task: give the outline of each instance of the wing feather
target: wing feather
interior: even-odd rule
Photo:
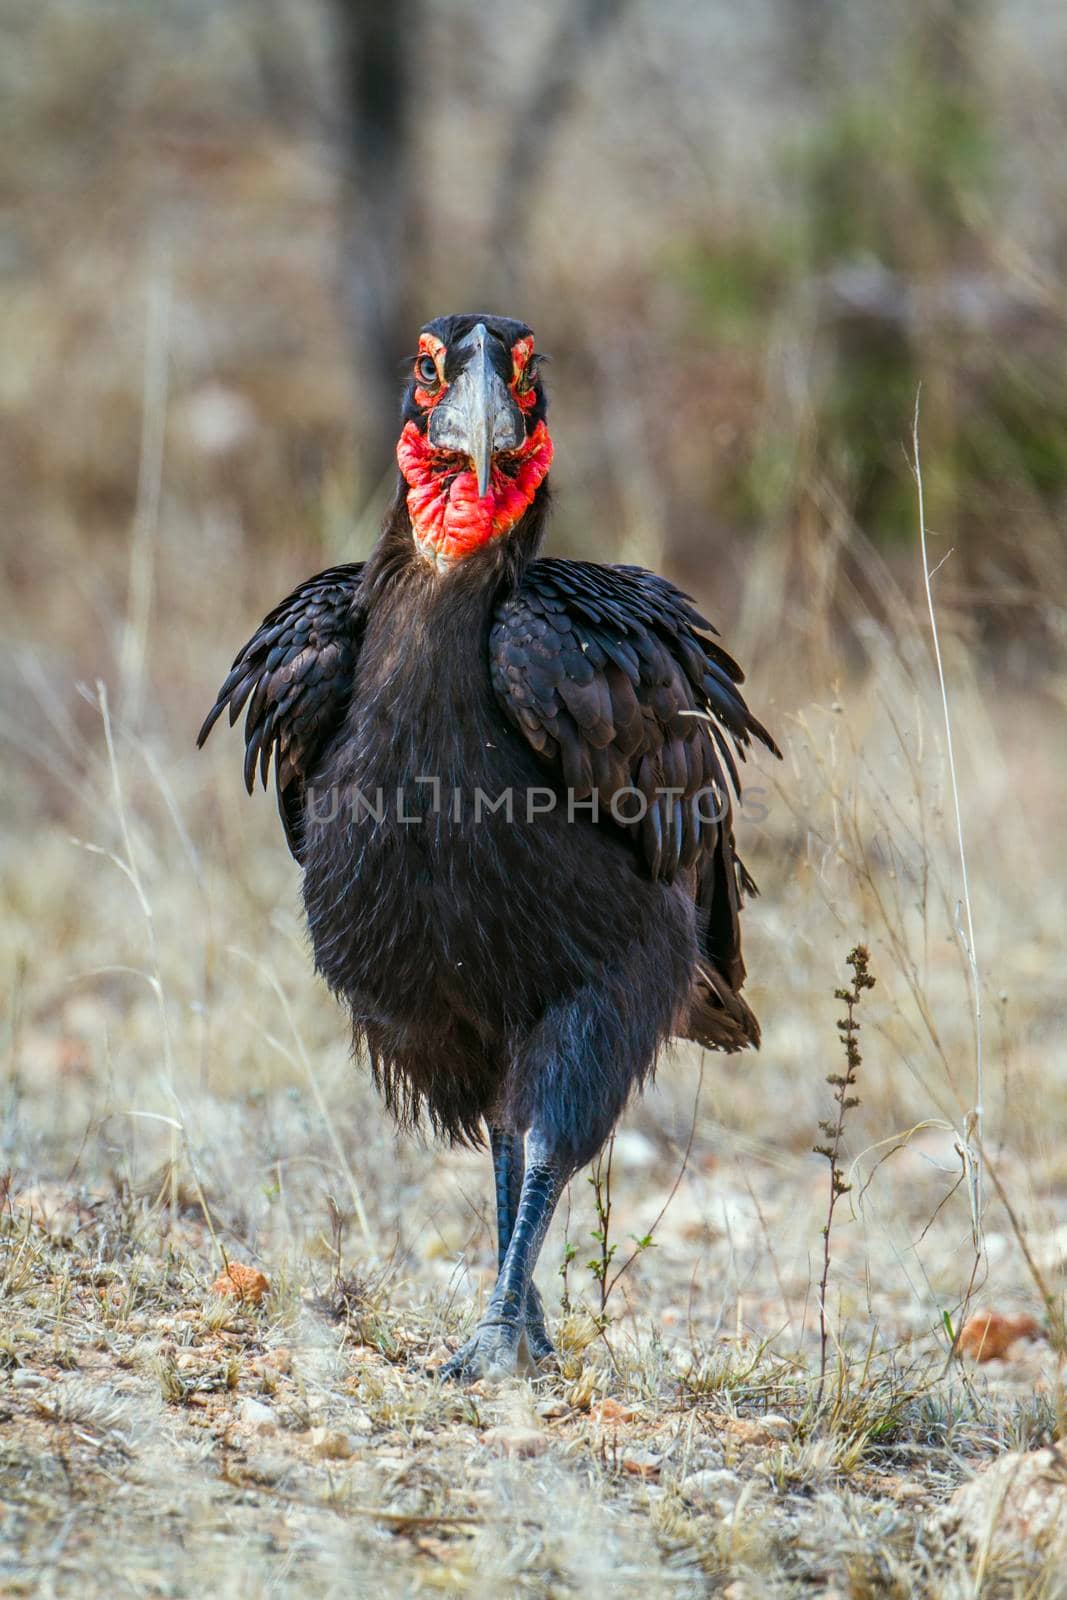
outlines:
[[[202,746],[225,708],[232,727],[245,710],[244,782],[250,794],[254,789],[257,771],[265,787],[273,759],[279,808],[291,851],[300,860],[305,790],[323,746],[340,724],[350,696],[363,625],[360,601],[361,563],[334,567],[306,581],[270,612],[236,658],[198,735],[198,746]]]
[[[742,793],[738,766],[755,739],[777,754],[773,738],[749,710],[740,691],[742,671],[714,637],[715,630],[680,591],[664,579],[640,569],[543,558],[528,566],[521,586],[498,604],[490,636],[490,666],[495,692],[507,717],[562,783],[580,798],[598,792],[600,824],[628,832],[649,876],[669,881],[689,872],[710,975],[703,1016],[694,1035],[732,1049],[759,1036],[754,1020],[734,993],[732,1013],[722,997],[739,989],[743,979],[738,918],[741,888],[754,888],[734,850],[730,795]]]
[[[519,589],[498,605],[489,646],[494,687],[508,717],[543,758],[555,764],[564,783],[584,795],[595,784],[603,807],[609,807],[615,791],[605,791],[621,770],[647,801],[649,816],[636,833],[643,843],[645,863],[653,876],[671,877],[699,860],[702,849],[713,850],[720,830],[721,796],[741,790],[738,764],[755,738],[777,753],[772,738],[749,711],[740,692],[741,670],[710,634],[715,631],[679,590],[662,578],[637,568],[548,559],[532,562]],[[712,789],[718,803],[706,806],[710,821],[700,821],[699,796]],[[611,761],[597,760],[597,751],[613,752]]]

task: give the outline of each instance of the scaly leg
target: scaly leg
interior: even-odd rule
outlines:
[[[496,1195],[499,1271],[503,1269],[519,1206],[525,1166],[525,1141],[522,1135],[513,1134],[497,1128],[489,1128],[494,1171]],[[526,1354],[531,1365],[536,1366],[556,1354],[546,1326],[542,1301],[536,1286],[531,1278],[527,1293],[525,1328]]]
[[[528,1161],[522,1178],[510,1233],[496,1285],[474,1336],[440,1369],[442,1377],[467,1381],[483,1376],[511,1375],[516,1370],[523,1336],[529,1340],[528,1319],[532,1274],[558,1199],[572,1170],[534,1133],[530,1135]],[[508,1216],[512,1216],[512,1151],[506,1161],[496,1162],[499,1195],[503,1179]]]
[[[632,1089],[651,1071],[657,1047],[669,1033],[676,1002],[669,986],[663,986],[660,1008],[619,1006],[618,996],[640,993],[650,958],[648,941],[634,941],[628,960],[566,1000],[550,1007],[514,1056],[509,1083],[509,1109],[514,1125],[527,1126],[525,1174],[521,1165],[521,1148],[493,1144],[498,1192],[503,1198],[499,1237],[504,1250],[497,1282],[474,1336],[440,1370],[442,1376],[466,1381],[483,1375],[515,1373],[524,1336],[530,1342],[529,1309],[538,1306],[531,1277],[556,1204],[571,1174],[594,1157],[609,1135]],[[670,963],[675,931],[668,926],[662,934],[663,950],[653,950],[654,959]],[[677,994],[692,978],[684,961],[678,970]],[[522,1173],[516,1201],[515,1184]]]

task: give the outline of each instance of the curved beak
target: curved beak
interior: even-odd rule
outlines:
[[[431,413],[426,434],[433,447],[467,456],[475,474],[480,498],[489,490],[493,456],[519,448],[525,436],[524,419],[500,370],[507,355],[481,322],[454,348],[452,354],[470,353],[445,395]]]

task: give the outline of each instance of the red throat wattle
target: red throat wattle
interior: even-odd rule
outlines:
[[[489,487],[485,497],[478,497],[476,476],[469,466],[460,467],[457,458],[434,449],[412,421],[406,422],[397,444],[397,462],[408,486],[407,505],[415,540],[421,554],[443,566],[462,559],[514,527],[531,503],[551,464],[554,447],[546,425],[542,419],[519,449],[493,462]]]

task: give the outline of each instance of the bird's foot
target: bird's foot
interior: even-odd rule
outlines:
[[[529,1308],[524,1320],[487,1319],[479,1324],[473,1336],[438,1369],[438,1375],[445,1380],[470,1383],[482,1378],[500,1378],[513,1376],[524,1369],[536,1371],[556,1356],[546,1328],[540,1302]]]
[[[485,1320],[478,1325],[474,1334],[439,1370],[439,1376],[448,1381],[473,1382],[483,1377],[496,1378],[514,1375],[518,1367],[521,1340],[525,1331],[525,1325],[523,1321],[494,1318]]]

